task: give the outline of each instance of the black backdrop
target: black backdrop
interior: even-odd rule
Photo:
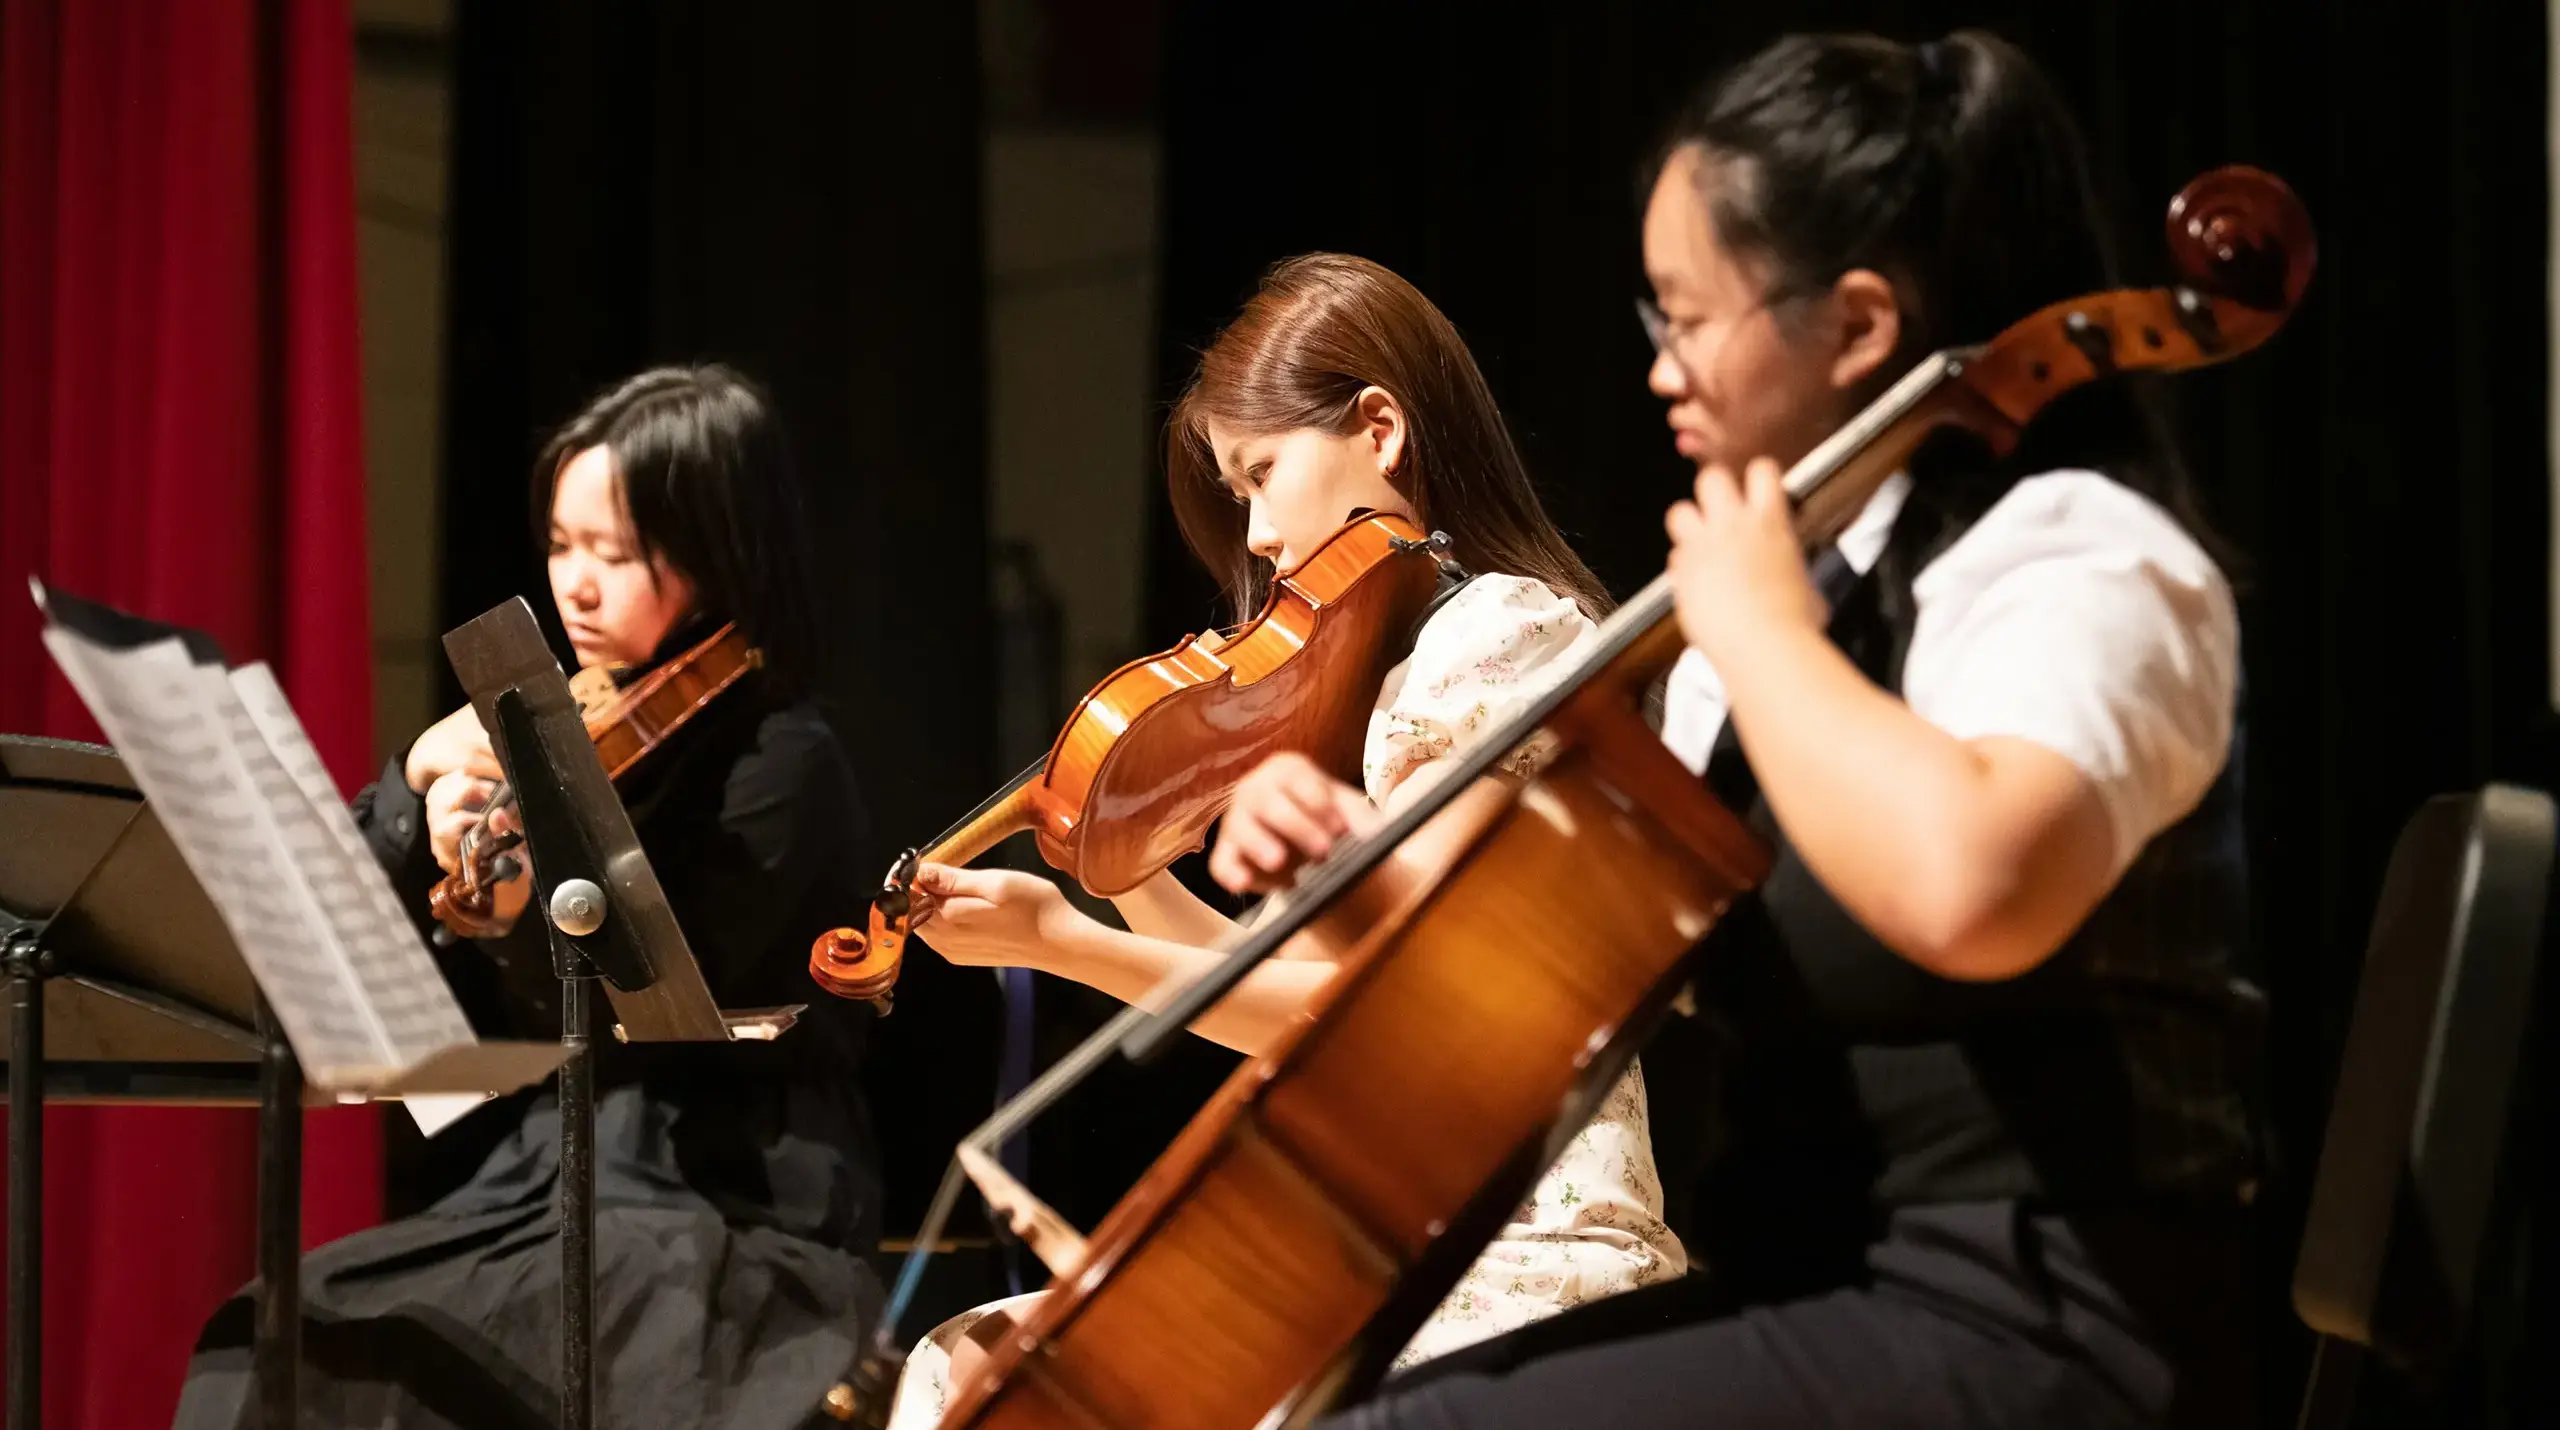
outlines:
[[[830,649],[830,714],[854,758],[884,867],[896,841],[939,828],[994,783],[986,544],[976,25],[971,5],[724,5],[688,0],[537,4],[465,0],[456,32],[444,524],[447,626],[545,584],[529,525],[526,479],[542,434],[602,386],[655,362],[719,359],[737,364],[771,389],[807,479]],[[895,1178],[888,1225],[908,1229],[958,1133],[985,1114],[993,1086],[993,986],[923,954],[909,962],[898,1014],[876,1028],[871,1095]]]
[[[1966,23],[1997,28],[2046,64],[2086,124],[2145,280],[2167,197],[2205,167],[2247,161],[2288,178],[2319,224],[2322,263],[2305,308],[2271,348],[2232,367],[2179,380],[2185,436],[2215,520],[2241,549],[2257,953],[2274,1001],[2272,1092],[2287,1172],[2268,1198],[2277,1243],[2293,1236],[2379,873],[2399,824],[2426,795],[2504,777],[2553,788],[2556,743],[2549,703],[2548,134],[2545,7],[2525,1],[2286,3],[2214,0],[1945,3],[1815,0],[1757,7],[1591,0],[1557,7],[1365,6],[1178,6],[1167,37],[1163,350],[1166,393],[1270,261],[1313,248],[1347,249],[1389,264],[1434,297],[1471,340],[1562,525],[1622,594],[1661,568],[1660,514],[1684,477],[1641,376],[1649,352],[1636,322],[1636,165],[1672,99],[1702,75],[1790,28],[1862,28],[1918,40]],[[1168,638],[1203,622],[1210,593],[1166,521],[1153,534],[1152,635]],[[2545,1423],[2554,1404],[2548,1387],[2519,1387],[2511,1423]],[[2271,1324],[2290,1251],[2269,1254]],[[2548,1106],[2526,1114],[2547,1142]]]

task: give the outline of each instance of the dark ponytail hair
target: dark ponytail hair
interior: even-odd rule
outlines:
[[[570,459],[597,445],[609,450],[618,494],[643,555],[664,560],[696,589],[697,614],[679,630],[694,639],[733,619],[763,652],[766,678],[782,691],[797,693],[815,679],[815,596],[802,502],[791,454],[766,396],[750,379],[723,365],[659,367],[633,376],[598,396],[554,433],[535,464],[532,483],[533,517],[538,537],[548,533],[558,474]]]
[[[1985,341],[2046,304],[2122,284],[2078,126],[2056,91],[2025,53],[1989,32],[1966,30],[1917,46],[1865,35],[1795,35],[1781,39],[1704,86],[1677,114],[1650,167],[1647,189],[1674,153],[1696,150],[1703,196],[1721,244],[1767,268],[1773,298],[1819,293],[1851,269],[1873,270],[1893,283],[1903,322],[1901,351],[1872,378],[1871,397],[1935,349]],[[1965,439],[1930,444],[1911,464],[1916,487],[1886,556],[1907,575],[1948,543],[2022,475],[2064,466],[2096,468],[2158,502],[2210,549],[2216,544],[2197,510],[2148,379],[2114,377],[2063,398],[2032,425],[2012,459],[1995,465]]]

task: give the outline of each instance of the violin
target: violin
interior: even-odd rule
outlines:
[[[1698,942],[1771,868],[1771,850],[1664,746],[1642,717],[1644,695],[1683,650],[1667,576],[1611,616],[1558,680],[1455,761],[1455,768],[1380,826],[1311,866],[1220,966],[1154,1011],[1133,1008],[1053,1071],[1086,1070],[1118,1052],[1145,1059],[1284,946],[1338,963],[1312,1014],[1281,1047],[1244,1065],[1094,1233],[1043,1238],[1061,1249],[1049,1293],[993,1338],[983,1368],[955,1391],[944,1430],[1111,1425],[1226,1430],[1302,1420],[1376,1381],[1569,1138],[1589,1119],[1685,981]],[[2317,259],[2308,215],[2272,175],[2236,167],[2203,175],[2170,205],[2169,236],[2181,281],[2165,288],[2094,293],[2030,314],[1982,346],[1941,351],[1920,364],[1785,475],[1806,545],[1825,545],[1930,435],[1962,428],[2002,456],[2060,394],[2120,373],[2185,371],[2231,360],[2267,342],[2296,309]],[[1073,1084],[1061,1074],[999,1113],[970,1145],[1011,1131]],[[1555,753],[1525,781],[1498,773],[1508,754],[1543,735]]]
[[[762,661],[762,655],[731,622],[627,688],[614,687],[610,672],[590,666],[570,682],[597,752],[611,779],[619,779]],[[495,888],[522,873],[521,860],[513,853],[523,842],[512,788],[501,782],[477,821],[460,838],[457,871],[441,879],[429,893],[430,911],[441,926],[439,941],[456,936],[489,938],[505,931],[495,916]]]
[[[1299,750],[1346,779],[1357,779],[1367,719],[1387,672],[1408,653],[1405,641],[1443,586],[1461,577],[1444,534],[1427,536],[1402,516],[1361,512],[1278,578],[1255,618],[1230,632],[1206,632],[1160,654],[1129,662],[1081,699],[1047,754],[924,849],[902,852],[873,902],[868,931],[837,928],[814,941],[809,966],[815,982],[842,997],[872,998],[882,976],[893,977],[915,917],[911,885],[920,863],[966,864],[1014,833],[1031,831],[1045,860],[1099,897],[1123,894],[1202,845],[1240,780],[1270,753]]]

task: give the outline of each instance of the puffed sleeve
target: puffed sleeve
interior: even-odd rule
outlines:
[[[1561,660],[1597,630],[1573,600],[1530,578],[1487,574],[1473,580],[1426,622],[1407,661],[1388,680],[1371,719],[1364,754],[1364,788],[1372,801],[1381,804],[1408,775],[1431,760],[1462,750],[1561,671]]]

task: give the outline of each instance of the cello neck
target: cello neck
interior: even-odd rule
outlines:
[[[1979,433],[1997,449],[2007,446],[2015,435],[1958,380],[1975,352],[1951,349],[1928,357],[1788,470],[1782,484],[1795,509],[1796,534],[1809,550],[1828,545],[1853,520],[1887,478],[1903,468],[1921,443],[1944,426],[1960,425]],[[1677,658],[1683,643],[1676,628],[1671,579],[1660,575],[1602,624],[1602,639],[1594,643],[1576,669],[1557,682],[1559,692],[1577,686],[1605,667],[1616,664],[1648,676]],[[1486,743],[1526,737],[1549,711],[1525,712]]]
[[[1997,450],[2007,449],[2016,434],[1997,413],[1984,406],[1959,379],[1979,350],[1942,350],[1926,358],[1786,471],[1782,484],[1795,509],[1797,535],[1809,550],[1827,546],[1855,518],[1886,479],[1904,467],[1919,444],[1942,426],[1961,425],[1976,431]]]

